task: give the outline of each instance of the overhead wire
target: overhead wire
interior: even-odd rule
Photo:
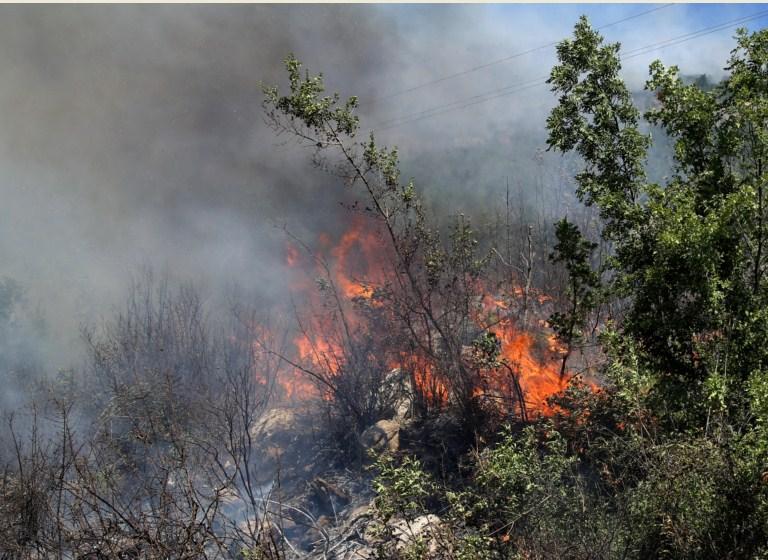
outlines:
[[[389,93],[382,96],[373,98],[371,102],[378,102],[383,101],[421,89],[439,83],[456,78],[496,65],[548,48],[555,46],[561,41],[559,40],[551,42],[519,52],[448,75],[436,78],[432,80],[401,90]],[[602,30],[646,15],[673,6],[675,3],[668,3],[626,17],[600,26],[595,29]]]
[[[385,120],[374,126],[373,129],[380,131],[398,127],[453,111],[458,110],[510,95],[536,87],[546,85],[548,76],[542,76],[537,78],[514,84],[437,106],[429,108],[413,113]],[[760,12],[725,22],[633,49],[626,51],[621,60],[628,60],[648,53],[692,40],[753,20],[768,16],[768,9]]]

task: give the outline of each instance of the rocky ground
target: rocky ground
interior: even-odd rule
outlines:
[[[290,558],[359,559],[372,558],[380,531],[376,530],[374,499],[371,483],[373,475],[365,464],[343,467],[333,456],[321,431],[317,412],[308,407],[275,407],[265,413],[252,430],[252,436],[259,446],[261,461],[259,472],[263,473],[265,500],[269,500],[268,521],[272,538]],[[398,404],[393,418],[381,418],[362,433],[360,440],[364,454],[396,453],[400,449],[401,437],[413,431],[411,418],[412,398],[403,385],[399,385]],[[390,531],[403,545],[435,527],[440,521],[434,516],[425,516],[409,523],[399,519],[391,520]]]

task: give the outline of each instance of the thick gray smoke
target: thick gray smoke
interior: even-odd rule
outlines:
[[[311,167],[307,151],[276,137],[263,123],[259,82],[286,84],[281,60],[292,51],[314,72],[322,71],[330,88],[359,96],[364,127],[378,124],[380,140],[401,147],[406,172],[441,200],[440,210],[454,211],[463,205],[497,205],[508,177],[514,188],[526,190],[554,158],[537,164],[534,155],[543,147],[545,114],[554,101],[545,85],[390,129],[382,125],[392,119],[544,76],[555,60],[553,47],[401,95],[390,94],[567,36],[579,14],[586,11],[597,26],[647,10],[652,6],[325,6],[4,6],[0,7],[0,276],[12,277],[26,288],[26,300],[46,317],[58,356],[75,357],[78,323],[97,320],[124,296],[126,284],[139,265],[148,264],[215,290],[233,283],[271,297],[284,285],[282,223],[303,237],[338,229],[346,217],[338,202],[345,196],[339,184]],[[745,5],[740,8],[673,6],[605,29],[606,37],[633,49],[757,11]],[[657,56],[689,73],[719,75],[733,41],[726,31],[632,59],[625,65],[632,87],[641,88],[648,62]]]

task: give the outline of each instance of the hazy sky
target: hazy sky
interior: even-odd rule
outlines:
[[[149,264],[211,288],[234,282],[268,292],[283,285],[281,223],[307,238],[319,231],[337,231],[345,217],[337,202],[345,195],[337,184],[308,165],[309,153],[277,138],[263,125],[259,81],[285,83],[281,60],[292,51],[314,71],[323,71],[329,88],[360,97],[364,129],[375,124],[381,141],[399,145],[409,171],[426,184],[437,165],[450,177],[474,176],[475,152],[496,144],[526,161],[519,139],[531,131],[541,131],[553,98],[544,84],[514,93],[515,87],[546,76],[555,59],[553,46],[469,73],[465,71],[566,37],[580,14],[586,13],[596,27],[607,25],[663,5],[565,5],[234,5],[230,6],[0,5],[0,274],[21,281],[61,334],[74,337],[77,321],[93,319],[122,297],[127,279],[140,264]],[[625,75],[634,88],[641,88],[653,58],[679,65],[685,73],[721,76],[736,24],[711,34],[687,35],[767,10],[763,5],[672,5],[603,29],[606,38],[630,50],[678,38],[691,39],[626,60]],[[455,181],[445,200],[469,196],[475,186]],[[460,108],[414,121],[434,107]],[[485,102],[486,94],[508,87],[513,93]],[[397,95],[405,90],[457,73],[462,75]],[[755,30],[768,21],[766,16],[743,24]],[[421,161],[431,163],[420,174]]]

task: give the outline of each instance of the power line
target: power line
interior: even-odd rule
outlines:
[[[452,109],[464,107],[464,103],[475,101],[482,102],[484,97],[502,92],[506,95],[517,92],[519,89],[526,89],[546,83],[547,76],[542,76],[523,82],[514,84],[498,89],[472,96],[468,98],[464,98],[445,104],[418,111],[414,113],[394,117],[378,123],[373,128],[377,130],[384,130],[410,122],[412,117],[418,117],[416,120],[429,117]]]
[[[542,77],[508,86],[452,102],[381,122],[378,126],[373,128],[380,131],[386,130],[456,110],[462,109],[539,86],[546,85],[548,76]],[[768,9],[751,15],[738,18],[682,35],[633,49],[622,55],[622,60],[630,59],[660,49],[676,45],[750,21],[768,15]]]
[[[551,47],[556,46],[560,41],[558,40],[507,56],[499,59],[475,66],[459,72],[434,79],[403,90],[398,91],[375,98],[371,101],[383,101],[458,77],[462,76],[533,53]],[[675,4],[669,3],[647,10],[601,26],[596,28],[598,30],[605,29],[643,16],[672,6]]]
[[[626,52],[623,58],[627,59],[646,54],[654,50],[676,45],[702,36],[721,31],[751,20],[758,19],[768,14],[768,10],[739,18],[708,28],[692,32],[676,37],[668,39],[659,43],[637,48]]]

